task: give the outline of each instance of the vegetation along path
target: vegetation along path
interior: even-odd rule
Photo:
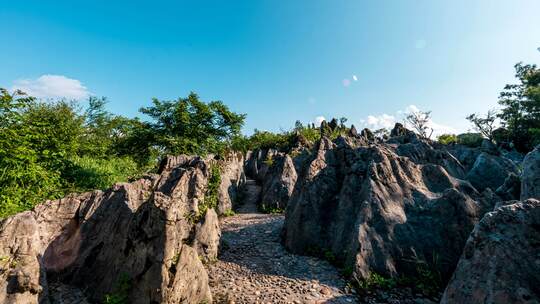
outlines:
[[[244,203],[236,215],[222,219],[220,223],[222,231],[222,250],[217,262],[208,266],[212,291],[215,303],[357,303],[356,296],[346,293],[346,281],[342,278],[337,269],[325,261],[312,257],[294,255],[286,251],[280,243],[280,233],[284,219],[283,215],[262,214],[257,212],[257,201],[261,188],[252,181],[248,181]]]

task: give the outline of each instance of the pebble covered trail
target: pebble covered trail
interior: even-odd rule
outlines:
[[[209,274],[211,288],[215,303],[223,303],[236,304],[247,303],[251,304],[264,303],[359,303],[356,296],[345,292],[347,283],[336,268],[326,261],[312,257],[295,255],[286,251],[280,243],[280,233],[284,219],[283,215],[262,214],[257,211],[257,202],[260,192],[260,187],[253,181],[247,181],[245,202],[234,216],[223,218],[220,222],[222,233],[221,251],[218,261],[207,266]]]

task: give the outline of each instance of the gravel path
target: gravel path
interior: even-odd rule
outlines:
[[[337,269],[325,261],[312,257],[294,255],[286,251],[280,243],[280,232],[283,225],[284,216],[258,213],[256,203],[260,193],[260,188],[252,181],[248,181],[246,195],[243,206],[237,211],[237,215],[222,219],[220,223],[222,231],[222,249],[218,261],[208,266],[211,287],[215,303],[247,303],[251,304],[262,303],[357,303],[356,296],[344,293],[346,282],[340,275]]]

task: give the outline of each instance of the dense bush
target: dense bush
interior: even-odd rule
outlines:
[[[77,156],[70,159],[70,164],[66,169],[63,176],[69,189],[76,191],[84,191],[96,189],[106,189],[116,182],[124,182],[137,177],[141,173],[135,161],[128,157],[117,157],[100,159],[87,156],[79,157]]]
[[[456,135],[452,134],[442,134],[437,137],[438,142],[442,144],[448,145],[449,144],[456,143],[458,142],[458,138]]]
[[[480,133],[464,133],[462,134],[457,135],[457,142],[460,144],[465,145],[471,147],[480,147],[484,138]]]

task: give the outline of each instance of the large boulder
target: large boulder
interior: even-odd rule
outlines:
[[[260,203],[263,210],[279,209],[280,210],[285,209],[296,185],[297,175],[292,158],[288,155],[283,155],[274,157],[273,163],[266,175],[262,188],[261,202]]]
[[[515,163],[510,160],[503,157],[497,156],[484,152],[482,152],[476,159],[472,169],[468,172],[466,177],[477,190],[482,191],[487,188],[495,190],[502,185],[507,177],[511,174],[519,175],[519,171]]]
[[[469,234],[484,213],[490,211],[495,203],[491,192],[481,194],[468,182],[451,174],[463,175],[463,171],[458,161],[446,152],[430,151],[434,149],[431,145],[427,145],[401,126],[396,126],[392,139],[385,143],[364,145],[353,140],[339,138],[333,142],[324,137],[314,152],[305,172],[298,176],[297,185],[287,207],[283,236],[284,245],[294,253],[331,255],[346,268],[352,269],[356,277],[366,279],[374,272],[387,276],[416,275],[418,265],[427,264],[447,279],[451,276]],[[400,145],[409,145],[406,149],[399,149]],[[422,155],[430,156],[421,160]]]
[[[528,153],[523,161],[523,170],[521,192],[521,201],[529,198],[535,198],[540,199],[540,146],[537,146],[532,152]]]
[[[220,227],[209,223],[215,221],[215,213],[208,212],[203,223],[197,228],[198,213],[208,188],[209,168],[205,161],[196,157],[180,157],[166,160],[162,164],[159,175],[151,175],[130,183],[120,183],[105,191],[95,191],[39,204],[32,210],[15,215],[0,222],[0,257],[2,270],[0,274],[0,303],[48,303],[53,299],[63,298],[58,292],[70,290],[85,297],[74,302],[102,302],[107,294],[114,295],[119,285],[129,286],[123,290],[130,303],[190,303],[211,302],[211,296],[206,272],[193,243],[196,234],[197,244],[213,246]]]
[[[534,303],[540,303],[540,257],[539,253],[540,243],[540,202],[533,199],[504,206],[486,214],[470,235],[456,270],[443,296],[441,303]]]

